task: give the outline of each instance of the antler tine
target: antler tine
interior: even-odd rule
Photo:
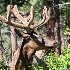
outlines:
[[[46,7],[45,14],[46,12],[46,22],[49,20],[50,16],[50,9],[51,11],[50,7],[48,11]]]
[[[44,6],[43,13],[43,18],[38,24],[34,25],[33,29],[34,27],[34,29],[39,27],[45,24],[46,22],[47,24],[47,22],[50,18],[50,7],[48,11],[46,7],[47,6]]]
[[[47,23],[48,19],[49,21],[50,15],[50,7],[48,11],[45,5],[44,7],[45,11],[46,19],[44,23],[42,25],[46,23]]]
[[[47,23],[50,18],[50,7],[48,11],[45,5],[44,7],[45,11],[46,19],[44,23],[39,26],[41,26]]]
[[[5,23],[13,26],[19,28],[27,28],[22,24],[16,23],[11,21],[10,24],[7,19],[0,15],[0,21],[4,22]]]
[[[7,20],[10,24],[11,20],[11,6],[9,4],[7,7]]]
[[[13,12],[15,16],[27,27],[28,27],[28,24],[30,26],[34,16],[33,15],[33,6],[31,6],[31,9],[30,14],[27,18],[23,18],[19,13],[17,6],[16,4],[12,10],[12,14]]]
[[[42,23],[39,27],[43,25],[47,22],[46,19],[47,10],[46,6],[44,6],[44,10],[43,15],[45,14],[45,19],[44,23]]]
[[[29,23],[28,26],[29,28],[32,23],[34,16],[34,11],[33,6],[31,6],[30,17],[30,19],[28,23]]]
[[[46,18],[45,11],[45,7],[44,5],[43,14],[42,12],[43,18],[43,19],[36,24],[35,24],[33,28],[35,28],[33,29],[40,27],[38,26],[42,26],[40,25],[44,23]]]
[[[25,24],[25,18],[24,18],[20,15],[18,10],[17,5],[14,5],[14,7],[11,11],[22,23]]]

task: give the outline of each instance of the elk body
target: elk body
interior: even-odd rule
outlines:
[[[16,34],[22,37],[23,39],[23,41],[21,47],[16,50],[16,53],[15,51],[13,58],[12,56],[12,60],[10,70],[17,70],[20,64],[20,70],[27,70],[27,64],[30,65],[32,61],[32,57],[35,53],[36,51],[41,50],[45,50],[49,48],[54,48],[52,47],[56,45],[54,44],[55,42],[56,41],[50,42],[49,46],[44,40],[44,38],[41,38],[41,42],[39,39],[40,35],[39,34],[35,32],[35,29],[45,24],[50,18],[50,8],[48,11],[45,5],[43,11],[42,16],[43,16],[42,20],[41,20],[36,24],[32,24],[32,23],[34,16],[34,10],[32,5],[31,8],[30,15],[26,17],[22,17],[19,13],[17,6],[18,5],[14,5],[11,10],[11,6],[9,5],[8,5],[7,9],[8,7],[7,12],[7,19],[0,15],[0,19],[1,21],[6,23],[10,25],[11,26],[24,29],[24,31],[22,32],[19,30],[15,29]],[[16,21],[11,21],[11,15],[9,14],[13,13],[21,22],[21,24],[19,23],[14,22]]]

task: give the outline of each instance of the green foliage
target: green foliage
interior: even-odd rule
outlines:
[[[12,1],[12,4],[15,5],[19,6],[23,6],[23,4],[28,4],[30,0],[4,0],[0,0],[0,14],[4,12],[5,14],[8,3],[9,5],[11,1]]]
[[[64,35],[68,36],[69,34],[70,36],[70,28],[66,27],[68,28],[64,29]]]
[[[44,62],[48,65],[46,66],[48,68],[45,68],[45,67],[42,63],[42,65],[35,64],[37,65],[32,65],[32,68],[30,69],[35,70],[70,70],[70,45],[68,48],[61,52],[63,53],[59,56],[61,57],[55,56],[55,53],[49,53],[49,55],[47,55],[44,57],[43,58]]]
[[[49,54],[49,57],[48,55],[46,60],[43,60],[48,64],[49,68],[49,70],[70,70],[70,45],[68,48],[64,50],[60,56],[61,57],[56,57],[54,53]]]
[[[5,61],[10,59],[11,55],[11,48],[10,35],[10,30],[8,25],[6,24],[1,23],[4,25],[1,25],[1,29],[2,41],[3,48],[2,53],[3,58]]]
[[[60,14],[62,17],[63,21],[66,25],[66,26],[70,27],[70,16],[69,11],[70,13],[70,4],[68,5],[62,5],[62,7],[60,11],[61,13]]]
[[[32,67],[31,66],[29,70],[46,70],[44,66],[44,65],[33,64]]]
[[[2,70],[6,69],[4,70],[8,70],[9,67],[8,67],[4,61],[0,61],[0,70],[2,69]]]
[[[41,65],[41,66],[37,64],[38,65],[32,65],[32,67],[29,67],[29,70],[70,70],[70,47],[69,47],[64,51],[63,51],[61,56],[60,57],[56,57],[54,53],[49,54],[44,60],[46,64],[48,64],[49,69],[45,69],[44,65]],[[19,9],[23,11],[23,10],[29,12],[30,11],[30,7],[33,5],[36,12],[37,10],[37,13],[35,13],[35,19],[34,17],[35,20],[33,21],[37,22],[41,19],[39,18],[41,15],[42,10],[43,6],[43,0],[13,0],[13,4],[17,4],[19,7]],[[11,49],[10,46],[11,48],[10,41],[10,37],[9,26],[5,24],[3,24],[2,27],[2,34],[3,46],[5,49],[3,52],[3,57],[5,60],[10,58],[11,51],[9,50]],[[70,34],[70,27],[69,29],[70,23],[70,5],[66,5],[68,6],[64,5],[61,10],[61,12],[62,20],[65,22],[62,22],[66,24],[66,28],[64,29],[64,33],[66,36]],[[6,8],[7,6],[10,2],[10,0],[0,0],[0,13],[3,13],[1,12],[6,11]],[[3,67],[7,67],[7,65],[3,62],[5,61],[0,61],[0,68],[2,69],[6,69]],[[5,16],[4,13],[3,16]],[[64,2],[65,0],[62,1]],[[70,3],[70,0],[68,0],[69,1]]]

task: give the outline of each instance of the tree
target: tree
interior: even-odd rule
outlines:
[[[55,33],[56,33],[55,37],[56,41],[58,41],[60,43],[58,47],[58,48],[55,49],[55,53],[56,51],[58,56],[59,55],[61,54],[61,43],[60,30],[60,15],[59,6],[58,6],[54,8],[55,14],[55,24],[56,28]],[[54,5],[58,5],[59,4],[59,0],[56,1],[54,0]]]

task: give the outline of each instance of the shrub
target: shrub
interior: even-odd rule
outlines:
[[[54,53],[48,54],[50,55],[46,57],[48,58],[44,60],[48,65],[49,66],[49,70],[70,70],[70,45],[68,48],[64,50],[60,56],[61,57],[57,57],[56,58],[55,53]]]
[[[4,61],[0,61],[0,70],[9,70],[9,68]]]

